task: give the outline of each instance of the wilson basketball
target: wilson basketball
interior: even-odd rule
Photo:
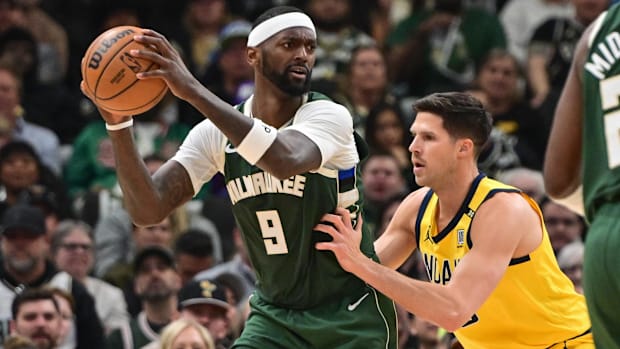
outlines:
[[[129,51],[133,49],[154,49],[134,41],[133,36],[142,32],[141,28],[130,26],[118,26],[105,31],[93,41],[87,50],[82,62],[82,75],[87,89],[93,96],[97,104],[108,111],[121,114],[132,115],[143,113],[155,106],[165,95],[168,88],[164,81],[160,79],[154,79],[140,80],[135,77],[136,73],[157,69],[159,67],[150,61],[131,56]]]

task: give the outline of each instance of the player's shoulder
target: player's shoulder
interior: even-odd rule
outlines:
[[[307,117],[309,116],[325,118],[337,122],[343,121],[338,118],[352,119],[349,110],[343,105],[336,102],[330,98],[318,92],[310,92],[305,96],[305,101],[299,109],[298,112],[298,117],[301,116]]]
[[[331,98],[324,94],[319,92],[313,91],[309,91],[306,97],[307,98],[307,102],[322,101],[333,101]]]
[[[486,199],[480,206],[476,215],[487,215],[495,217],[504,217],[505,220],[509,217],[523,217],[523,215],[528,215],[534,212],[532,205],[520,191],[516,190],[504,190],[495,192]]]
[[[405,197],[400,206],[404,209],[402,210],[409,213],[418,211],[422,205],[423,202],[428,201],[432,193],[431,189],[427,187],[422,187],[412,192]]]

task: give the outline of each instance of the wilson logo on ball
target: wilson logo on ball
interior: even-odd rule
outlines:
[[[131,29],[127,29],[118,33],[115,37],[102,41],[100,45],[92,55],[89,61],[88,67],[92,69],[97,69],[99,66],[104,54],[119,40],[126,36],[131,34],[135,34],[135,31]]]
[[[142,28],[130,26],[120,26],[109,29],[100,35],[91,43],[84,56],[81,69],[85,88],[98,107],[118,114],[133,115],[140,114],[152,108],[162,100],[169,89],[164,80],[159,78],[143,79],[138,79],[136,75],[138,73],[159,69],[158,65],[146,58],[133,56],[130,52],[134,50],[156,52],[156,47],[138,42],[133,40],[135,35],[142,33]]]

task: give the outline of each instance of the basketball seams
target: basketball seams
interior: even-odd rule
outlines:
[[[131,109],[119,109],[106,107],[105,109],[111,112],[125,112],[133,114],[140,114],[147,111],[160,101],[164,96],[167,91],[167,87],[168,86],[164,85],[156,96],[149,100],[144,103],[143,105],[137,106]],[[145,108],[145,107],[152,103],[151,107]]]
[[[125,112],[133,114],[140,114],[152,108],[163,99],[168,88],[164,81],[156,79],[144,80],[137,79],[134,72],[148,71],[159,68],[157,64],[145,59],[121,57],[132,48],[131,45],[154,49],[132,40],[134,33],[123,35],[123,31],[130,29],[137,33],[141,32],[141,28],[129,26],[120,26],[108,30],[96,38],[87,49],[82,66],[82,73],[86,88],[100,107],[111,112]],[[96,68],[92,69],[90,63],[96,53],[103,47],[106,51],[100,54],[100,59]],[[106,40],[115,40],[110,44],[104,44]],[[106,92],[106,96],[100,96],[102,92]],[[119,81],[114,81],[117,77]]]

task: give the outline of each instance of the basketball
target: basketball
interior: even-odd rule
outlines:
[[[133,49],[154,49],[134,41],[133,36],[142,32],[142,28],[131,26],[119,26],[110,29],[98,36],[90,45],[83,59],[81,68],[83,80],[88,91],[92,96],[94,100],[101,108],[114,113],[129,115],[141,114],[154,107],[164,96],[168,89],[163,79],[154,79],[140,80],[135,77],[136,73],[157,69],[159,66],[150,61],[134,57],[128,52]]]

